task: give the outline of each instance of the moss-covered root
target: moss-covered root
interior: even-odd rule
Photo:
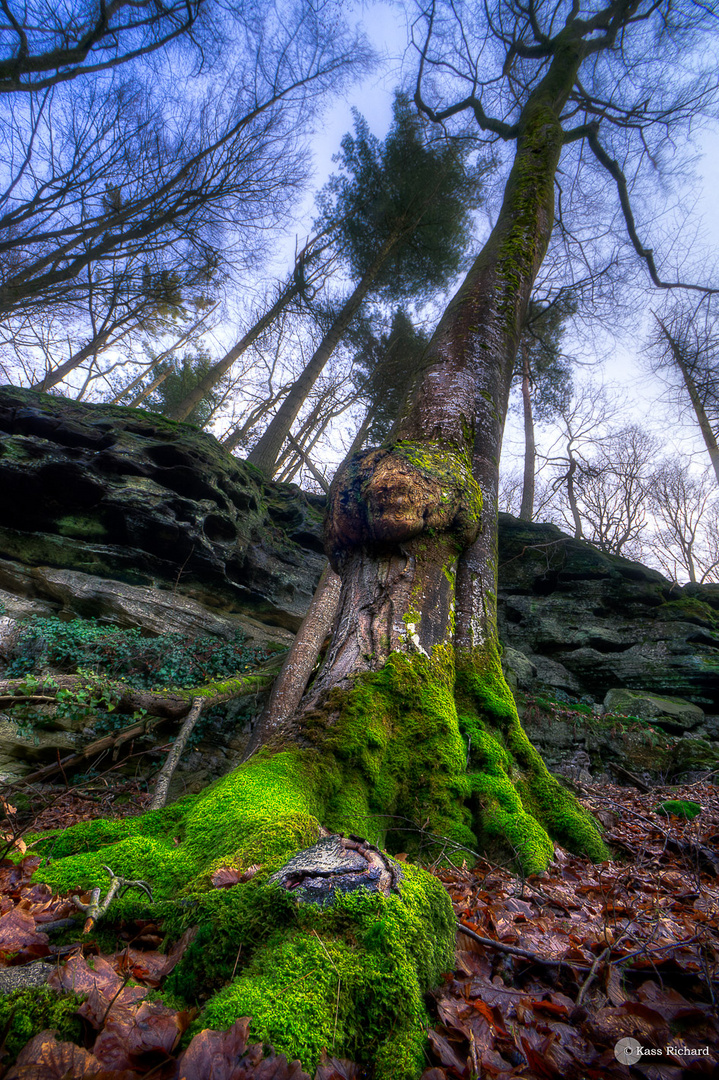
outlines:
[[[36,875],[61,891],[108,885],[104,863],[123,876],[151,880],[155,891],[154,917],[162,917],[172,937],[190,925],[199,925],[199,934],[170,979],[170,991],[194,1003],[240,974],[210,999],[198,1026],[228,1027],[239,1015],[253,1015],[252,1037],[268,1041],[312,1072],[321,1049],[372,1063],[378,1080],[414,1080],[420,1073],[426,1021],[422,995],[453,964],[454,922],[449,896],[435,879],[417,868],[407,866],[398,893],[385,897],[360,890],[322,911],[307,905],[298,907],[292,896],[266,880],[293,855],[317,840],[326,805],[339,813],[336,795],[341,769],[319,768],[317,750],[292,750],[270,756],[262,754],[199,795],[131,820],[85,822],[41,843],[53,860]],[[230,864],[238,868],[261,865],[250,881],[225,890],[211,888],[211,874],[218,866]],[[145,902],[128,895],[112,906],[115,915],[139,915]],[[356,792],[349,788],[350,804],[367,814],[368,767]],[[378,771],[389,791],[396,792],[392,772]]]
[[[427,1017],[422,995],[453,967],[455,926],[449,897],[435,878],[415,867],[406,866],[398,895],[371,894],[363,889],[338,898],[330,911],[302,904],[292,930],[274,932],[256,953],[246,971],[211,999],[195,1027],[227,1028],[241,1015],[252,1015],[252,1037],[270,1042],[289,1057],[299,1057],[305,1069],[313,1073],[322,1048],[359,1062],[372,1063],[375,1080],[416,1080],[422,1071]]]
[[[489,852],[513,859],[524,874],[538,873],[546,869],[553,856],[553,839],[573,852],[601,861],[610,857],[595,820],[549,772],[521,726],[513,697],[503,677],[497,655],[463,665],[457,681],[458,707],[461,728],[470,746],[470,781],[475,802],[476,826],[480,841]]]

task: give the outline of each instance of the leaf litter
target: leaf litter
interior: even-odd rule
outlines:
[[[470,870],[447,868],[436,871],[450,893],[458,922],[476,937],[457,932],[456,968],[432,996],[436,1027],[430,1032],[429,1062],[421,1080],[468,1080],[517,1077],[533,1080],[593,1080],[597,1078],[668,1080],[719,1075],[719,849],[719,788],[706,783],[671,789],[671,798],[698,800],[703,813],[692,821],[655,813],[658,791],[643,795],[632,788],[607,785],[583,788],[582,803],[599,817],[617,860],[597,865],[556,847],[554,861],[545,873],[524,880],[482,859]],[[614,1046],[622,1038],[634,1038],[649,1052],[632,1068],[615,1057]]]
[[[672,798],[699,801],[703,812],[692,821],[656,813],[658,790],[648,794],[609,785],[584,788],[582,802],[599,817],[617,860],[597,865],[556,847],[555,860],[545,874],[523,879],[482,859],[472,869],[447,867],[435,871],[449,892],[459,924],[455,968],[431,997],[432,1025],[428,1032],[427,1065],[421,1080],[472,1080],[517,1077],[527,1080],[627,1080],[632,1076],[658,1080],[719,1075],[719,788],[705,783],[671,790]],[[54,964],[47,984],[58,992],[72,991],[83,998],[78,1010],[85,1027],[84,1046],[58,1041],[54,1031],[39,1032],[0,1076],[5,1080],[58,1080],[69,1077],[127,1080],[146,1075],[154,1080],[311,1080],[300,1064],[260,1044],[248,1044],[250,1018],[239,1018],[228,1031],[201,1030],[180,1053],[180,1041],[196,1011],[169,1008],[155,994],[193,939],[192,929],[167,949],[163,927],[144,920],[123,928],[124,946],[104,955],[91,937],[59,948],[51,944],[52,928],[78,914],[72,901],[31,880],[41,860],[30,853],[17,862],[0,860],[0,967],[17,968],[43,959]],[[371,1070],[324,1054],[314,1080],[370,1080]],[[655,1052],[631,1068],[614,1057],[615,1043],[629,1036]],[[235,883],[229,870],[218,872],[214,887],[225,888]]]

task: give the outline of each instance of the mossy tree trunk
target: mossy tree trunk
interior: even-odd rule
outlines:
[[[330,649],[314,682],[294,713],[267,728],[263,745],[251,759],[196,798],[129,822],[95,823],[69,830],[54,853],[67,856],[41,872],[56,887],[102,885],[104,863],[123,876],[152,880],[169,925],[200,922],[200,935],[177,970],[173,989],[191,999],[208,980],[231,981],[210,1000],[198,1023],[226,1028],[240,1015],[253,1015],[253,1032],[312,1068],[323,1045],[356,1060],[369,1056],[378,1079],[409,1080],[421,1073],[424,1013],[422,994],[452,962],[454,926],[449,899],[431,876],[406,865],[397,895],[355,891],[323,913],[278,897],[269,875],[327,830],[359,835],[393,850],[416,851],[418,838],[444,837],[472,848],[479,842],[513,856],[525,872],[541,871],[553,855],[550,836],[599,858],[605,851],[592,820],[551,776],[526,738],[501,671],[496,624],[497,531],[496,524],[497,466],[519,331],[552,225],[554,175],[563,141],[559,116],[582,54],[571,41],[554,59],[523,111],[516,155],[497,225],[437,328],[390,444],[353,455],[339,470],[329,494],[327,553],[343,584]],[[229,863],[241,871],[261,866],[250,882],[221,893],[208,887],[213,868]],[[234,978],[238,944],[247,942],[244,958]]]

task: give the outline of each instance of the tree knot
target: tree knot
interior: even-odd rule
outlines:
[[[453,533],[459,546],[466,546],[476,538],[479,528],[482,499],[469,462],[464,454],[431,442],[399,442],[389,447],[371,449],[354,455],[340,467],[330,488],[325,546],[333,567],[337,569],[345,554],[360,547],[375,549],[389,548],[428,532]]]

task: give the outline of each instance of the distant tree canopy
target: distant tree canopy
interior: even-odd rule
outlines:
[[[401,236],[373,281],[373,295],[392,302],[405,297],[417,302],[444,287],[463,264],[472,227],[472,214],[483,202],[483,168],[477,162],[473,143],[469,140],[447,139],[423,122],[405,94],[395,94],[392,125],[384,141],[371,134],[366,119],[354,110],[354,134],[345,134],[335,160],[340,167],[317,198],[322,211],[317,223],[320,228],[335,222],[338,249],[351,278],[359,281],[376,258],[377,251],[390,239]]]
[[[315,225],[316,231],[331,230],[338,257],[355,286],[327,323],[325,334],[247,459],[269,477],[273,476],[280,451],[305,400],[328,360],[349,329],[365,300],[370,297],[377,302],[410,299],[416,303],[433,295],[441,287],[446,287],[460,268],[472,235],[472,213],[482,202],[485,170],[477,165],[475,149],[469,140],[447,140],[425,127],[402,94],[397,93],[394,101],[392,126],[383,142],[374,137],[358,111],[354,115],[354,135],[345,135],[338,159],[341,171],[332,177],[317,199],[322,212]]]

